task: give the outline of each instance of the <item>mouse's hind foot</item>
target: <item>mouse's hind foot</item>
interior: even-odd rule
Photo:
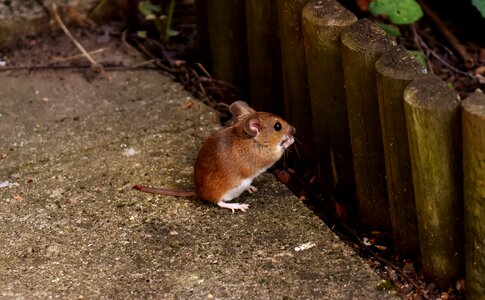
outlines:
[[[245,212],[248,208],[249,210],[249,206],[248,204],[232,203],[227,203],[223,201],[220,201],[216,204],[220,207],[230,209],[234,214],[234,210],[240,210],[243,212]]]

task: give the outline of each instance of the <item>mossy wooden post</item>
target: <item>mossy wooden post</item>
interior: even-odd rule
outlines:
[[[384,150],[388,196],[390,207],[390,214],[393,231],[393,237],[395,252],[399,255],[406,257],[414,257],[419,255],[419,242],[412,176],[406,124],[405,119],[403,93],[406,86],[414,79],[424,74],[424,69],[414,58],[410,56],[404,47],[397,46],[387,52],[376,61],[376,78],[379,104],[379,108]]]
[[[247,38],[250,88],[251,99],[250,100],[251,106],[257,110],[271,112],[282,116],[284,104],[283,99],[281,68],[280,42],[278,31],[278,22],[277,5],[276,0],[246,0],[246,16]]]
[[[210,36],[208,30],[208,13],[207,0],[195,0],[196,10],[196,19],[197,33],[196,37],[197,47],[197,59],[207,70],[211,71],[211,61],[210,40]]]
[[[281,54],[283,75],[284,107],[286,119],[296,127],[298,139],[302,142],[305,149],[299,149],[298,152],[303,152],[303,156],[307,158],[313,155],[314,148],[313,143],[312,114],[308,86],[307,71],[301,26],[301,12],[304,5],[310,0],[277,0],[279,27],[281,47]]]
[[[461,165],[461,113],[459,96],[455,91],[448,87],[446,83],[435,75],[431,74],[415,80],[406,88],[404,93],[405,109],[415,197],[423,272],[426,279],[433,282],[443,289],[447,289],[456,280],[460,278],[463,264],[463,207]]]
[[[210,39],[213,74],[215,78],[228,82],[239,88],[247,99],[249,93],[248,86],[247,49],[245,18],[245,0],[227,0],[223,1],[217,0],[207,0],[208,18],[208,28]]]
[[[342,36],[342,50],[348,114],[351,141],[356,185],[356,193],[361,223],[369,230],[391,230],[389,211],[389,205],[386,184],[386,176],[381,129],[379,117],[379,106],[377,97],[375,63],[378,58],[387,50],[395,45],[394,41],[381,29],[368,19],[361,19],[352,25]]]
[[[485,94],[476,92],[463,101],[463,107],[462,115],[463,137],[463,161],[464,183],[465,237],[466,281],[467,300],[474,300],[483,299],[485,292],[485,178]]]
[[[312,0],[303,7],[302,14],[304,41],[313,117],[313,122],[322,183],[327,192],[333,193],[334,189],[354,187],[354,177],[345,91],[342,61],[342,54],[340,38],[342,33],[353,23],[357,21],[357,17],[334,0]]]

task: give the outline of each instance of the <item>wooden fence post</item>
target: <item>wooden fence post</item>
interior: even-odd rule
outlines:
[[[387,52],[377,60],[376,64],[377,78],[376,76],[381,125],[383,140],[388,195],[390,207],[390,213],[395,251],[401,256],[412,257],[419,255],[419,242],[411,168],[403,99],[403,93],[405,88],[412,80],[425,73],[424,68],[412,57],[408,53],[403,46],[397,46]]]
[[[228,0],[224,1],[216,0],[207,0],[208,18],[208,29],[210,36],[210,41],[212,56],[212,67],[213,73],[216,78],[230,83],[239,88],[244,96],[248,97],[248,80],[247,57],[247,48],[245,18],[245,0]]]
[[[302,156],[308,158],[313,156],[314,147],[312,123],[312,114],[308,87],[307,70],[303,40],[301,29],[301,12],[304,5],[310,0],[277,0],[279,26],[280,34],[283,77],[284,100],[285,104],[285,118],[296,127],[298,136],[300,137],[304,147]]]
[[[406,89],[404,93],[406,120],[412,169],[422,262],[425,278],[433,282],[443,289],[447,289],[461,274],[463,263],[463,211],[461,175],[461,144],[460,100],[457,92],[448,87],[446,83],[435,75],[430,74],[424,77],[414,80]]]
[[[281,64],[280,43],[278,31],[278,17],[276,4],[276,0],[246,0],[246,19],[249,69],[250,89],[251,98],[250,101],[252,107],[259,111],[267,111],[282,116],[284,107],[283,98],[281,68]]]
[[[381,129],[379,117],[379,105],[377,97],[375,62],[384,52],[397,44],[385,32],[368,19],[360,19],[349,28],[342,36],[342,50],[349,124],[356,184],[356,193],[361,223],[369,230],[391,230],[389,211],[389,204],[386,183],[386,176]]]
[[[462,117],[463,123],[463,160],[464,182],[465,232],[466,285],[467,295],[467,299],[472,300],[484,299],[485,291],[485,199],[485,94],[476,92],[464,100]]]
[[[311,99],[311,104],[313,116],[313,123],[319,161],[322,184],[327,193],[333,194],[336,188],[348,188],[354,186],[354,177],[347,111],[342,61],[342,54],[340,38],[343,31],[357,20],[356,16],[342,6],[335,0],[312,0],[303,8],[302,15],[305,51]]]

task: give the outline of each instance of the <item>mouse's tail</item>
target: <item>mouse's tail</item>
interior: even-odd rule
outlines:
[[[148,193],[161,194],[173,196],[183,196],[185,197],[196,196],[196,193],[193,191],[180,191],[171,189],[159,188],[145,186],[139,185],[135,185],[131,188]]]

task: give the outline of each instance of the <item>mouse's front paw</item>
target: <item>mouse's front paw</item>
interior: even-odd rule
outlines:
[[[247,191],[252,194],[253,193],[259,190],[255,187],[256,186],[250,185],[246,188],[246,192]]]

